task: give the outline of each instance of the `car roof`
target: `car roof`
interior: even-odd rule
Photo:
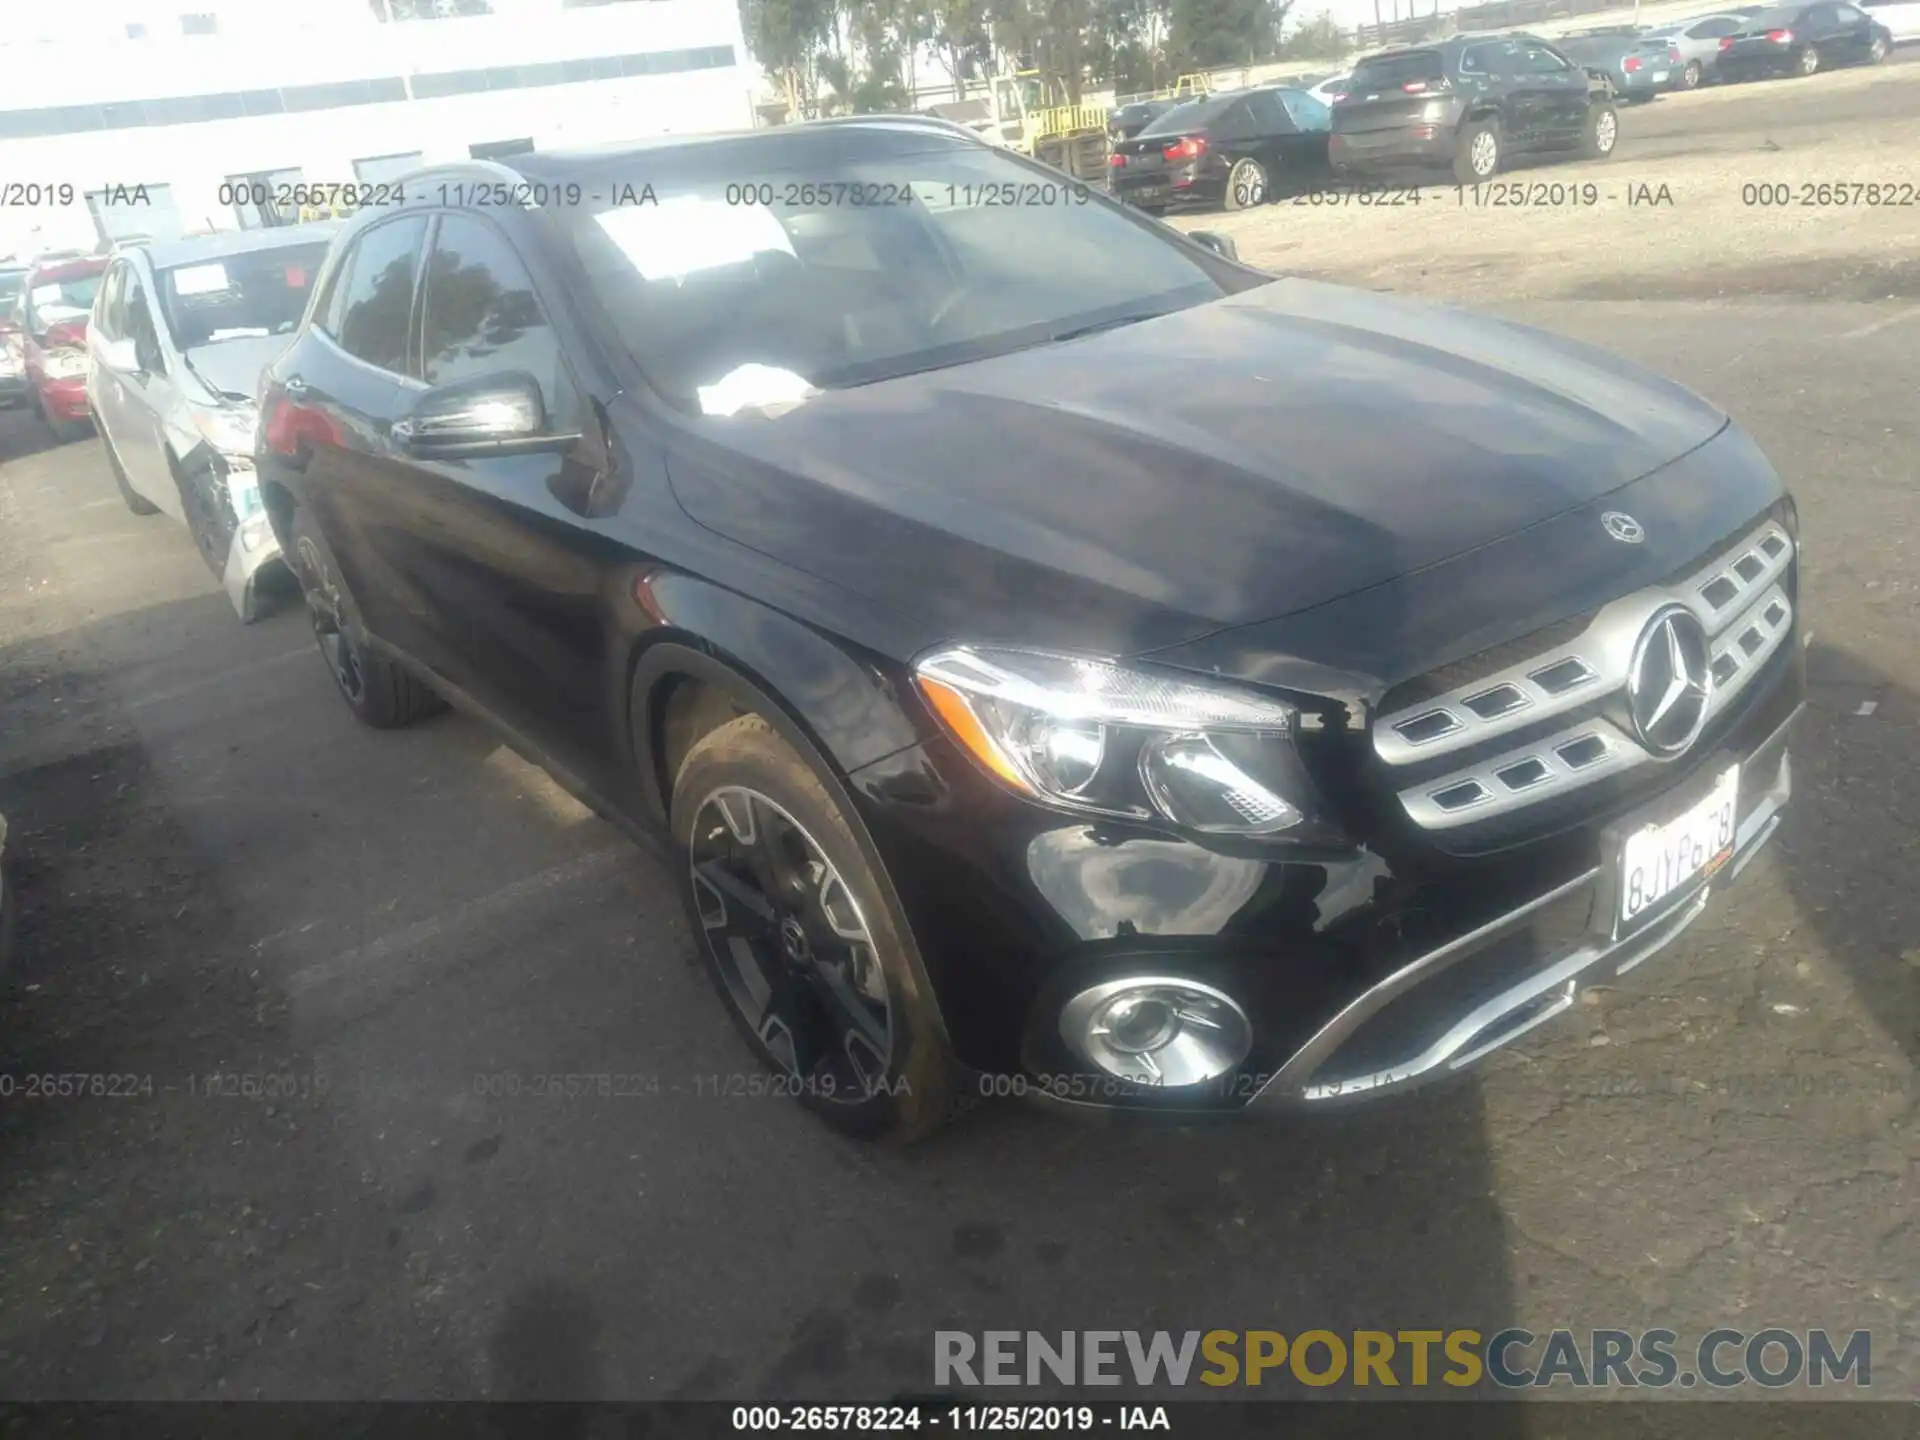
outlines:
[[[331,220],[297,225],[215,233],[159,242],[143,241],[124,248],[144,251],[151,266],[156,270],[292,245],[328,242],[342,227],[340,222]]]
[[[103,272],[110,262],[110,256],[95,255],[62,260],[45,264],[36,264],[29,269],[30,282],[79,278]]]

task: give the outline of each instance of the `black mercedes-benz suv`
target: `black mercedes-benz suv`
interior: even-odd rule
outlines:
[[[401,726],[451,701],[480,715],[614,823],[667,839],[705,964],[750,1046],[818,1113],[862,1136],[914,1136],[979,1092],[1181,1113],[1332,1103],[1449,1076],[1670,943],[1773,834],[1790,787],[1786,735],[1802,699],[1794,505],[1756,444],[1708,402],[1605,353],[1514,323],[1261,272],[943,122],[878,117],[417,173],[402,204],[356,218],[334,242],[298,338],[266,374],[257,449],[266,502],[342,696],[367,724]]]

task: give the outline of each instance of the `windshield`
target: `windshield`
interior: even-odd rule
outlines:
[[[1440,78],[1444,73],[1441,54],[1435,51],[1416,51],[1363,59],[1356,67],[1351,78],[1351,88],[1355,91],[1392,89],[1417,81],[1430,81]]]
[[[100,271],[56,280],[43,280],[33,286],[28,297],[33,327],[38,331],[62,323],[86,319],[90,314],[101,277]]]
[[[328,247],[324,240],[299,243],[165,268],[157,273],[161,310],[176,345],[183,350],[234,339],[290,334],[304,313],[310,289]]]
[[[1193,306],[1226,293],[1197,257],[1069,180],[1019,163],[996,151],[941,140],[938,147],[784,173],[694,175],[657,193],[657,203],[559,211],[609,321],[657,390],[675,403],[694,411],[730,410],[741,385],[774,395],[857,385],[1048,343],[1066,332]]]

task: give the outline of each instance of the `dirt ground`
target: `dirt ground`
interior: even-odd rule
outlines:
[[[23,908],[19,962],[0,994],[0,1398],[871,1399],[928,1387],[937,1329],[1674,1328],[1687,1346],[1714,1327],[1870,1330],[1875,1396],[1920,1399],[1920,839],[1920,540],[1920,303],[1920,212],[1747,211],[1742,180],[1814,181],[1885,160],[1888,175],[1920,181],[1920,65],[1671,99],[1629,114],[1615,163],[1543,167],[1528,178],[1670,186],[1672,211],[1272,209],[1183,222],[1231,231],[1255,262],[1473,303],[1612,348],[1706,394],[1749,428],[1800,497],[1811,694],[1794,746],[1796,796],[1780,836],[1684,941],[1463,1083],[1353,1112],[1173,1131],[1086,1125],[996,1103],[910,1155],[874,1154],[833,1138],[780,1098],[720,1098],[711,1081],[743,1067],[738,1041],[697,969],[666,873],[459,714],[393,735],[358,728],[340,705],[297,611],[241,627],[179,526],[126,513],[95,440],[58,446],[24,413],[0,413],[0,808],[12,822]],[[502,1095],[501,1079],[610,1072],[656,1079],[647,1099]],[[1474,1417],[1487,1438],[1569,1434],[1544,1406],[1497,1406]],[[115,1090],[25,1098],[23,1076],[102,1075]],[[1660,1433],[1640,1405],[1623,1433]]]
[[[1796,79],[1707,88],[1620,109],[1621,138],[1611,161],[1520,163],[1478,198],[1446,178],[1416,177],[1371,195],[1358,190],[1289,196],[1252,212],[1181,217],[1178,224],[1230,233],[1247,262],[1285,273],[1460,300],[1785,298],[1871,301],[1920,295],[1920,55],[1903,52],[1897,63]],[[1862,189],[1879,186],[1879,204]]]

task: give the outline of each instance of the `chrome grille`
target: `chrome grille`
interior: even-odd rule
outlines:
[[[1790,633],[1794,614],[1784,581],[1794,562],[1794,544],[1784,528],[1770,521],[1679,582],[1645,589],[1604,606],[1578,636],[1467,685],[1382,716],[1374,728],[1374,750],[1387,765],[1401,768],[1485,746],[1625,689],[1636,643],[1654,614],[1676,603],[1691,611],[1708,633],[1712,690],[1707,703],[1707,723],[1735,699]],[[1432,830],[1476,823],[1657,760],[1634,736],[1604,717],[1590,717],[1400,790],[1399,798],[1413,822]]]

